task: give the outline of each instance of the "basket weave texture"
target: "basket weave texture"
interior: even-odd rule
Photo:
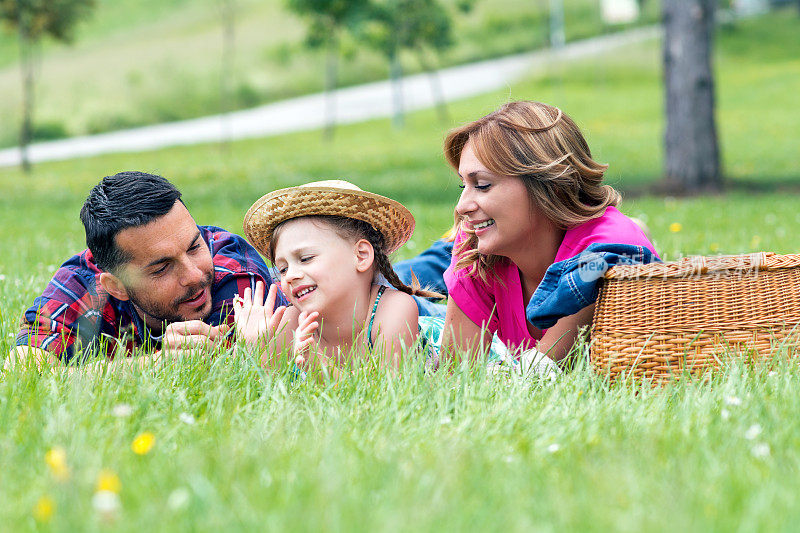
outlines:
[[[615,379],[623,375],[661,382],[677,378],[686,373],[700,375],[723,364],[730,357],[770,359],[776,349],[797,347],[800,336],[800,255],[778,255],[768,251],[749,255],[687,258],[676,262],[616,266],[605,273],[595,311],[590,356],[594,369]]]

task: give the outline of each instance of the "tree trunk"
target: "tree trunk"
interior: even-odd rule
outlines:
[[[553,48],[559,48],[563,47],[565,43],[564,10],[563,0],[550,0],[549,5],[549,11],[550,15],[549,20],[549,26],[550,46]]]
[[[34,43],[30,37],[28,25],[23,19],[25,15],[21,14],[19,24],[19,47],[22,84],[22,119],[19,140],[22,170],[26,173],[31,173],[31,164],[28,151],[28,147],[32,139],[33,129],[34,85]]]
[[[392,90],[393,104],[393,117],[392,122],[394,127],[398,129],[404,127],[404,108],[402,90],[402,67],[399,58],[399,53],[395,50],[390,59],[390,73]]]
[[[716,129],[714,115],[714,82],[711,67],[711,54],[714,24],[715,0],[663,0],[664,46],[664,73],[666,97],[665,166],[667,187],[685,192],[710,191],[720,190],[722,186]]]
[[[229,150],[232,133],[229,115],[235,106],[233,100],[233,86],[235,75],[235,9],[234,0],[222,0],[221,5],[223,29],[223,35],[220,76],[220,85],[221,139],[224,149]]]
[[[333,139],[336,125],[336,97],[335,93],[338,83],[338,69],[339,49],[338,38],[332,34],[327,44],[325,80],[325,126],[323,132],[323,138],[329,141]]]
[[[444,95],[438,74],[438,70],[431,67],[426,61],[424,50],[418,47],[417,52],[419,63],[423,70],[427,74],[430,84],[432,95],[439,119],[444,124],[449,123],[449,115]]]

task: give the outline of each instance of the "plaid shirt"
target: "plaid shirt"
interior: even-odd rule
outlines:
[[[158,349],[161,344],[161,337],[152,336],[130,301],[121,301],[109,295],[99,283],[100,270],[95,263],[91,252],[87,249],[65,262],[55,274],[42,295],[36,298],[33,305],[24,313],[16,340],[16,346],[30,346],[48,351],[67,362],[84,348],[92,346],[105,352],[106,356],[111,356],[120,348],[124,348],[129,356],[135,347]],[[257,251],[241,237],[213,226],[198,226],[202,237],[210,249],[214,266],[214,281],[211,287],[212,312],[204,321],[215,326],[223,322],[233,324],[232,299],[247,287],[254,289],[257,281],[262,280],[268,287],[272,280],[269,270]],[[279,293],[279,305],[287,305],[284,297]]]

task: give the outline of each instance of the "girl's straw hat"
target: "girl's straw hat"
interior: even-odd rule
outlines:
[[[244,232],[248,239],[263,255],[268,256],[270,240],[276,226],[287,220],[304,216],[327,215],[341,216],[367,222],[383,235],[387,254],[394,252],[411,237],[415,226],[415,221],[410,211],[398,202],[383,196],[362,190],[352,183],[342,180],[324,180],[274,191],[262,197],[251,206],[244,218]]]

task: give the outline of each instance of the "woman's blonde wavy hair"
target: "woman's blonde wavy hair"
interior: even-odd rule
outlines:
[[[444,142],[444,153],[449,164],[458,172],[462,150],[469,140],[478,159],[488,170],[497,175],[519,177],[525,185],[533,208],[539,209],[554,225],[565,230],[602,215],[608,206],[616,206],[621,200],[620,194],[611,186],[601,184],[607,165],[593,161],[587,142],[573,120],[559,109],[543,103],[528,101],[518,101],[505,104],[497,111],[450,131]],[[477,250],[477,236],[464,226],[467,237],[455,250],[458,258],[456,269],[467,268],[485,281],[499,257],[480,254]]]

